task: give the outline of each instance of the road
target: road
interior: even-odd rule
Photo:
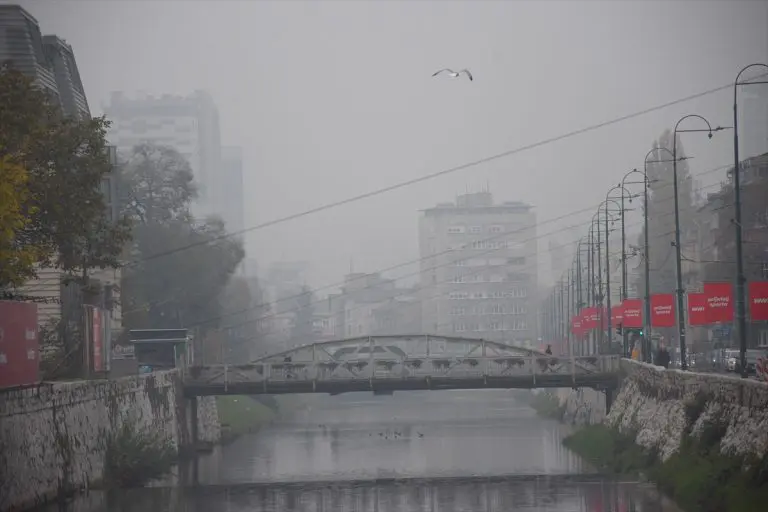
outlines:
[[[258,434],[242,438],[199,459],[197,470],[198,488],[167,487],[120,492],[110,497],[109,504],[87,510],[98,511],[142,512],[159,510],[195,512],[297,511],[330,512],[450,512],[489,511],[564,512],[611,511],[678,512],[650,489],[631,483],[619,483],[594,474],[589,467],[560,444],[567,427],[536,417],[535,413],[503,390],[396,393],[392,396],[373,396],[366,392],[322,398],[311,407],[265,429]]]

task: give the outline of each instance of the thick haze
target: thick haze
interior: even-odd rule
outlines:
[[[198,88],[210,91],[219,108],[223,144],[244,147],[246,227],[502,152],[732,82],[742,65],[768,61],[768,1],[486,2],[388,2],[66,1],[41,0],[21,2],[38,20],[44,33],[57,33],[73,46],[92,111],[99,114],[111,91],[187,94]],[[281,259],[308,259],[312,265],[312,286],[337,282],[354,262],[354,270],[369,272],[418,257],[417,211],[488,185],[497,200],[523,200],[537,206],[540,235],[591,217],[591,211],[555,224],[542,222],[598,203],[627,170],[639,166],[653,139],[687,113],[703,114],[715,125],[731,126],[731,91],[723,91],[615,125],[372,198],[248,234],[246,248],[262,267]],[[681,136],[694,174],[731,162],[732,134],[724,131],[710,141],[699,133]],[[430,77],[442,67],[470,68],[476,81]],[[718,182],[725,173],[708,173],[702,184]],[[557,236],[558,241],[570,241],[583,230]],[[541,258],[541,275],[548,279],[548,258]]]

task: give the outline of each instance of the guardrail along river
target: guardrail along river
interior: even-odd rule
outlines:
[[[245,436],[198,459],[195,484],[119,491],[106,496],[92,495],[87,500],[98,500],[100,504],[77,510],[133,512],[164,511],[207,512],[293,511],[332,512],[468,512],[472,511],[579,512],[679,512],[652,488],[599,476],[560,443],[568,428],[553,421],[539,418],[530,408],[513,398],[514,393],[503,390],[437,391],[396,393],[392,396],[374,396],[364,393],[315,398],[307,409],[302,409],[252,435]]]

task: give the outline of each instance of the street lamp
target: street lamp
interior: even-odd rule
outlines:
[[[621,229],[621,262],[622,284],[620,291],[620,298],[623,302],[628,297],[626,292],[627,286],[626,255],[625,226],[625,191],[630,202],[632,201],[632,195],[624,186],[626,178],[633,173],[638,171],[635,169],[626,174],[619,185],[615,186],[608,191],[606,198],[614,190],[621,189],[621,203],[620,207]],[[626,331],[622,330],[622,338],[624,352],[625,356],[628,352],[628,343]]]
[[[713,132],[724,130],[719,126],[713,129],[711,125],[707,119],[697,114],[689,114],[679,119],[675,126],[673,133],[673,182],[675,225],[676,273],[676,286],[678,318],[678,332],[680,349],[681,367],[682,370],[687,370],[687,363],[685,339],[686,334],[685,327],[684,294],[682,281],[680,227],[677,170],[677,133],[700,132],[706,132],[711,140]],[[708,128],[705,129],[694,129],[680,130],[679,125],[685,120],[691,118],[696,118],[704,122]]]
[[[754,63],[743,68],[738,74],[734,82],[734,100],[733,104],[734,138],[734,217],[737,274],[736,279],[736,316],[738,333],[740,356],[741,375],[744,379],[748,377],[746,362],[746,314],[744,300],[745,293],[744,288],[746,279],[744,273],[742,241],[741,195],[740,186],[740,169],[739,150],[737,94],[739,85],[768,84],[768,81],[750,81],[740,82],[741,75],[748,69],[755,67],[762,67],[768,70],[768,65],[760,63]]]
[[[605,243],[606,287],[606,311],[607,317],[606,328],[608,335],[608,342],[610,347],[611,337],[611,300],[610,277],[610,255],[608,215],[608,203],[610,202],[614,203],[617,207],[621,208],[620,204],[616,201],[607,197],[615,187],[608,191],[605,199],[598,208],[598,213],[600,206],[604,208]],[[601,303],[600,315],[601,321],[601,332],[603,328],[602,323],[603,312],[602,303]]]

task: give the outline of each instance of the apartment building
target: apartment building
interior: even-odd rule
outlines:
[[[221,164],[222,160],[218,110],[210,95],[202,91],[198,91],[187,97],[170,95],[155,96],[140,94],[130,98],[121,92],[112,92],[110,104],[104,107],[105,114],[112,123],[108,135],[111,144],[116,145],[122,158],[129,158],[135,145],[147,142],[174,148],[189,162],[198,190],[198,198],[192,209],[194,215],[199,218],[214,214],[221,215],[222,205],[218,204]],[[243,194],[242,189],[232,192]]]
[[[419,221],[420,271],[420,297],[422,305],[422,332],[476,338],[517,343],[524,343],[535,338],[537,313],[534,299],[538,284],[538,248],[536,236],[536,216],[531,205],[515,201],[494,203],[492,194],[487,191],[462,195],[453,203],[442,203],[421,212]]]

